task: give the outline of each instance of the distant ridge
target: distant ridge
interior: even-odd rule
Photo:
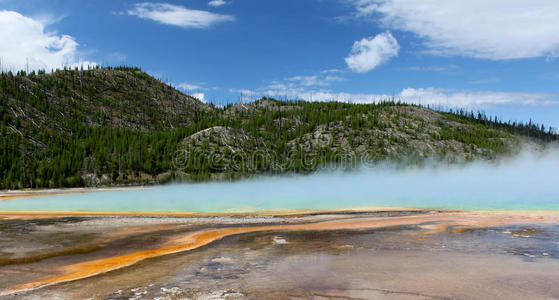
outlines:
[[[387,160],[407,164],[420,164],[427,159],[448,162],[464,162],[476,159],[491,159],[517,151],[524,142],[541,145],[557,139],[557,135],[540,125],[532,124],[505,123],[481,114],[461,111],[449,113],[391,101],[375,104],[324,103],[297,101],[282,101],[266,98],[247,104],[230,105],[220,108],[206,104],[154,78],[137,68],[120,67],[86,70],[60,70],[50,73],[1,73],[0,78],[0,189],[136,184],[182,180],[208,180],[237,178],[259,173],[310,172],[327,165],[337,165],[345,168]]]

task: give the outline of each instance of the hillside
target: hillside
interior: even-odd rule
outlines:
[[[521,142],[541,143],[558,139],[555,135],[533,124],[514,124],[501,122],[483,115],[463,112],[445,113],[422,107],[390,102],[364,105],[336,103],[283,102],[265,98],[250,104],[239,104],[221,108],[205,104],[151,77],[137,68],[100,68],[92,70],[64,70],[51,73],[2,74],[0,78],[0,188],[91,186],[96,185],[131,184],[183,180],[229,179],[260,173],[309,172],[330,165],[346,168],[388,160],[410,164],[419,164],[428,159],[449,162],[462,162],[477,159],[493,159],[500,155],[516,151]]]

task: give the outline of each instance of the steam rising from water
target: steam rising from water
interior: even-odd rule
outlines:
[[[500,210],[559,210],[559,151],[550,151],[543,153],[525,152],[515,157],[495,162],[475,162],[462,166],[432,167],[400,170],[389,165],[352,172],[326,172],[305,176],[269,177],[230,183],[180,184],[141,190],[62,195],[0,201],[0,210],[61,211],[119,211],[152,212],[239,212],[288,209],[306,210],[361,208],[372,207],[409,207],[420,208]]]

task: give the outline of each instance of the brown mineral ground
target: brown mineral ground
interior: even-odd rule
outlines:
[[[373,217],[365,215],[303,224],[279,224],[265,225],[229,226],[196,230],[172,237],[156,248],[69,264],[64,266],[54,275],[41,279],[17,285],[1,291],[0,295],[7,295],[29,291],[56,284],[73,281],[90,277],[130,266],[146,259],[195,249],[221,239],[225,237],[248,233],[277,231],[281,232],[306,231],[358,230],[402,226],[416,225],[423,229],[425,234],[435,234],[446,230],[450,227],[455,229],[466,228],[481,228],[517,224],[553,224],[558,222],[559,216],[551,213],[545,214],[537,214],[474,212],[436,212],[408,216],[392,217]]]

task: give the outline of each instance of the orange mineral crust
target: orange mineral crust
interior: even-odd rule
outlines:
[[[159,248],[140,251],[122,255],[93,260],[66,266],[61,269],[61,274],[40,280],[19,285],[7,290],[1,291],[0,295],[5,295],[32,290],[51,285],[90,277],[129,266],[145,259],[191,250],[208,244],[228,236],[253,232],[276,231],[337,230],[366,229],[405,225],[426,225],[421,227],[428,233],[444,230],[449,226],[474,228],[512,224],[539,223],[552,223],[558,221],[558,215],[525,215],[498,213],[464,213],[454,212],[452,213],[438,213],[399,217],[363,217],[303,224],[268,225],[213,229],[208,229],[192,232],[175,238],[166,242]],[[428,225],[436,222],[436,226]]]

